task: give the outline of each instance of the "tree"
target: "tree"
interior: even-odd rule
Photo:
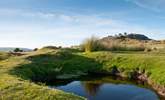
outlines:
[[[59,46],[58,49],[61,49],[62,47],[63,46]]]
[[[36,48],[32,51],[37,51],[39,49],[37,48]]]
[[[20,52],[21,51],[20,48],[16,48],[15,47],[14,52]]]
[[[119,37],[123,36],[122,33],[119,33],[118,35]]]
[[[127,36],[127,32],[124,32],[124,36]]]

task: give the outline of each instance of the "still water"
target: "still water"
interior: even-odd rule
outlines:
[[[140,82],[130,81],[120,78],[116,78],[108,76],[104,77],[96,77],[98,78],[92,77],[87,77],[82,79],[64,80],[55,80],[58,82],[52,86],[49,87],[54,88],[66,91],[66,92],[70,92],[84,97],[88,98],[88,100],[159,100],[159,96],[157,95],[155,91],[154,91],[150,88],[144,82]]]

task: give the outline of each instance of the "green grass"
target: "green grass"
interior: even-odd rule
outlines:
[[[4,60],[12,56],[11,54],[4,52],[0,52],[0,61],[3,60]]]
[[[162,85],[165,85],[165,76],[164,78],[165,72],[165,55],[162,53],[156,54],[158,53],[153,53],[135,52],[129,52],[131,53],[126,52],[118,53],[100,52],[96,52],[88,54],[85,55],[91,58],[96,59],[98,61],[102,61],[103,67],[102,65],[102,70],[109,72],[111,71],[113,66],[117,66],[119,70],[120,71],[126,74],[127,77],[128,75],[128,74],[137,69],[142,72],[144,71],[154,83]]]
[[[162,85],[165,85],[165,67],[164,69],[165,61],[165,53],[148,52],[150,53],[138,52],[104,52],[106,51],[99,52],[85,53],[79,52],[75,50],[69,49],[55,49],[45,48],[35,52],[27,53],[25,55],[17,57],[10,57],[0,61],[0,100],[22,99],[24,98],[29,100],[33,99],[40,100],[53,100],[55,99],[60,100],[64,100],[68,99],[73,100],[85,99],[85,98],[77,96],[74,94],[67,93],[60,90],[53,89],[53,90],[44,85],[46,82],[54,80],[60,76],[63,77],[70,76],[70,77],[89,74],[87,73],[92,72],[101,72],[110,73],[115,65],[122,73],[124,73],[127,77],[133,71],[138,69],[145,72],[154,83]],[[42,84],[37,84],[42,81]]]
[[[66,59],[62,53],[58,54],[57,52],[61,52],[59,51],[45,50],[41,50],[41,51],[30,53],[27,55],[22,56],[18,57],[8,58],[10,59],[2,60],[0,63],[0,100],[23,100],[21,99],[28,100],[71,100],[81,100],[85,99],[85,98],[69,93],[64,92],[60,90],[52,89],[51,89],[44,85],[39,85],[33,82],[32,83],[31,75],[35,75],[40,76],[40,75],[44,77],[45,74],[40,73],[40,71],[46,71],[48,74],[50,70],[49,66],[45,65],[45,66],[41,64],[45,63],[42,61],[48,61],[48,59],[46,58],[53,59],[58,60],[63,59],[60,57],[64,57],[64,59]],[[33,63],[31,60],[31,58],[35,61],[34,62],[34,64],[36,60],[36,64],[33,65]],[[38,67],[37,63],[42,62]],[[40,65],[42,65],[40,70],[35,68],[40,68]],[[36,58],[34,59],[33,58],[33,56],[36,56]],[[29,69],[25,67],[30,67],[30,69]],[[51,56],[49,55],[55,55],[53,56],[55,57]],[[19,70],[22,68],[24,70]],[[21,72],[21,71],[25,71],[26,72]],[[48,56],[49,56],[51,57],[49,58]],[[48,69],[48,71],[45,70]],[[51,60],[50,63],[52,62]]]

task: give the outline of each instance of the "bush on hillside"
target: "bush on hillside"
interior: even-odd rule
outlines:
[[[40,49],[54,49],[54,50],[58,49],[62,49],[62,46],[46,46]]]
[[[15,52],[22,52],[24,51],[19,48],[15,48],[14,51]]]
[[[81,45],[81,49],[86,52],[90,52],[95,51],[103,50],[104,47],[103,46],[100,42],[98,38],[93,36],[92,37],[85,40]]]
[[[58,47],[54,46],[46,46],[41,49],[58,49]]]
[[[38,49],[39,48],[35,48],[34,50],[33,48],[33,51],[37,51]]]
[[[150,52],[153,51],[149,48],[145,48],[144,52]]]

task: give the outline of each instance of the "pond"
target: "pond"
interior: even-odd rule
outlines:
[[[150,88],[145,82],[137,81],[131,81],[118,77],[104,76],[86,76],[88,77],[78,78],[80,79],[62,80],[56,80],[54,83],[56,84],[51,84],[50,88],[54,88],[66,91],[66,92],[70,92],[84,97],[88,98],[88,100],[159,100],[160,98],[155,91]]]

